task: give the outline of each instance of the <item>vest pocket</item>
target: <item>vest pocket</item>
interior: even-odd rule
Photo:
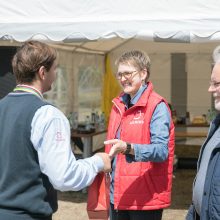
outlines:
[[[220,214],[219,210],[220,204],[220,184],[212,184],[212,189],[213,195],[210,196],[209,209],[209,214],[211,218],[209,219],[220,219]],[[208,194],[207,196],[209,196]]]
[[[213,190],[213,200],[212,198],[213,205],[217,205],[220,206],[220,183],[218,184],[213,184],[213,188],[212,186]]]

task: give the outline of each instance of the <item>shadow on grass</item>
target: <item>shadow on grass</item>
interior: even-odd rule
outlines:
[[[196,174],[196,170],[194,169],[177,169],[174,173],[173,183],[172,190],[172,203],[170,209],[188,209],[190,205],[192,202],[192,185]]]
[[[58,200],[71,202],[76,203],[83,203],[87,202],[87,193],[83,193],[82,191],[77,192],[69,191],[67,192],[58,192]]]

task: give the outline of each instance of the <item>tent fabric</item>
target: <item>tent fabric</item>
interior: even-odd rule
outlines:
[[[82,1],[62,0],[23,0],[18,2],[17,0],[0,1],[0,39],[12,39],[21,42],[33,38],[42,39],[57,42],[70,42],[105,39],[107,40],[117,37],[125,39],[134,38],[144,39],[154,41],[189,42],[203,42],[220,40],[220,15],[219,11],[220,5],[220,1],[216,0],[187,0],[183,1],[163,0],[158,1],[142,0],[115,0],[107,2],[100,0],[86,0]]]

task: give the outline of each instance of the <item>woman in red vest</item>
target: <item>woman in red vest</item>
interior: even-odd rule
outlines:
[[[161,220],[163,209],[169,206],[171,202],[171,194],[174,148],[174,128],[168,104],[163,97],[154,92],[152,83],[149,81],[150,71],[150,59],[146,54],[140,51],[130,51],[123,54],[117,61],[118,68],[116,77],[121,85],[123,92],[113,100],[113,105],[110,116],[106,146],[106,151],[110,154],[113,159],[112,164],[112,179],[110,189],[110,220]]]

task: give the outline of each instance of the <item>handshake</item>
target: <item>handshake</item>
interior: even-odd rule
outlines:
[[[121,140],[117,139],[113,139],[104,142],[105,146],[107,144],[112,144],[112,146],[108,154],[106,153],[96,153],[97,156],[101,157],[104,163],[103,173],[104,172],[110,172],[111,170],[111,161],[114,157],[116,155],[120,153],[125,153],[127,150],[127,143]],[[134,154],[133,146],[132,145],[129,153],[131,154]]]

